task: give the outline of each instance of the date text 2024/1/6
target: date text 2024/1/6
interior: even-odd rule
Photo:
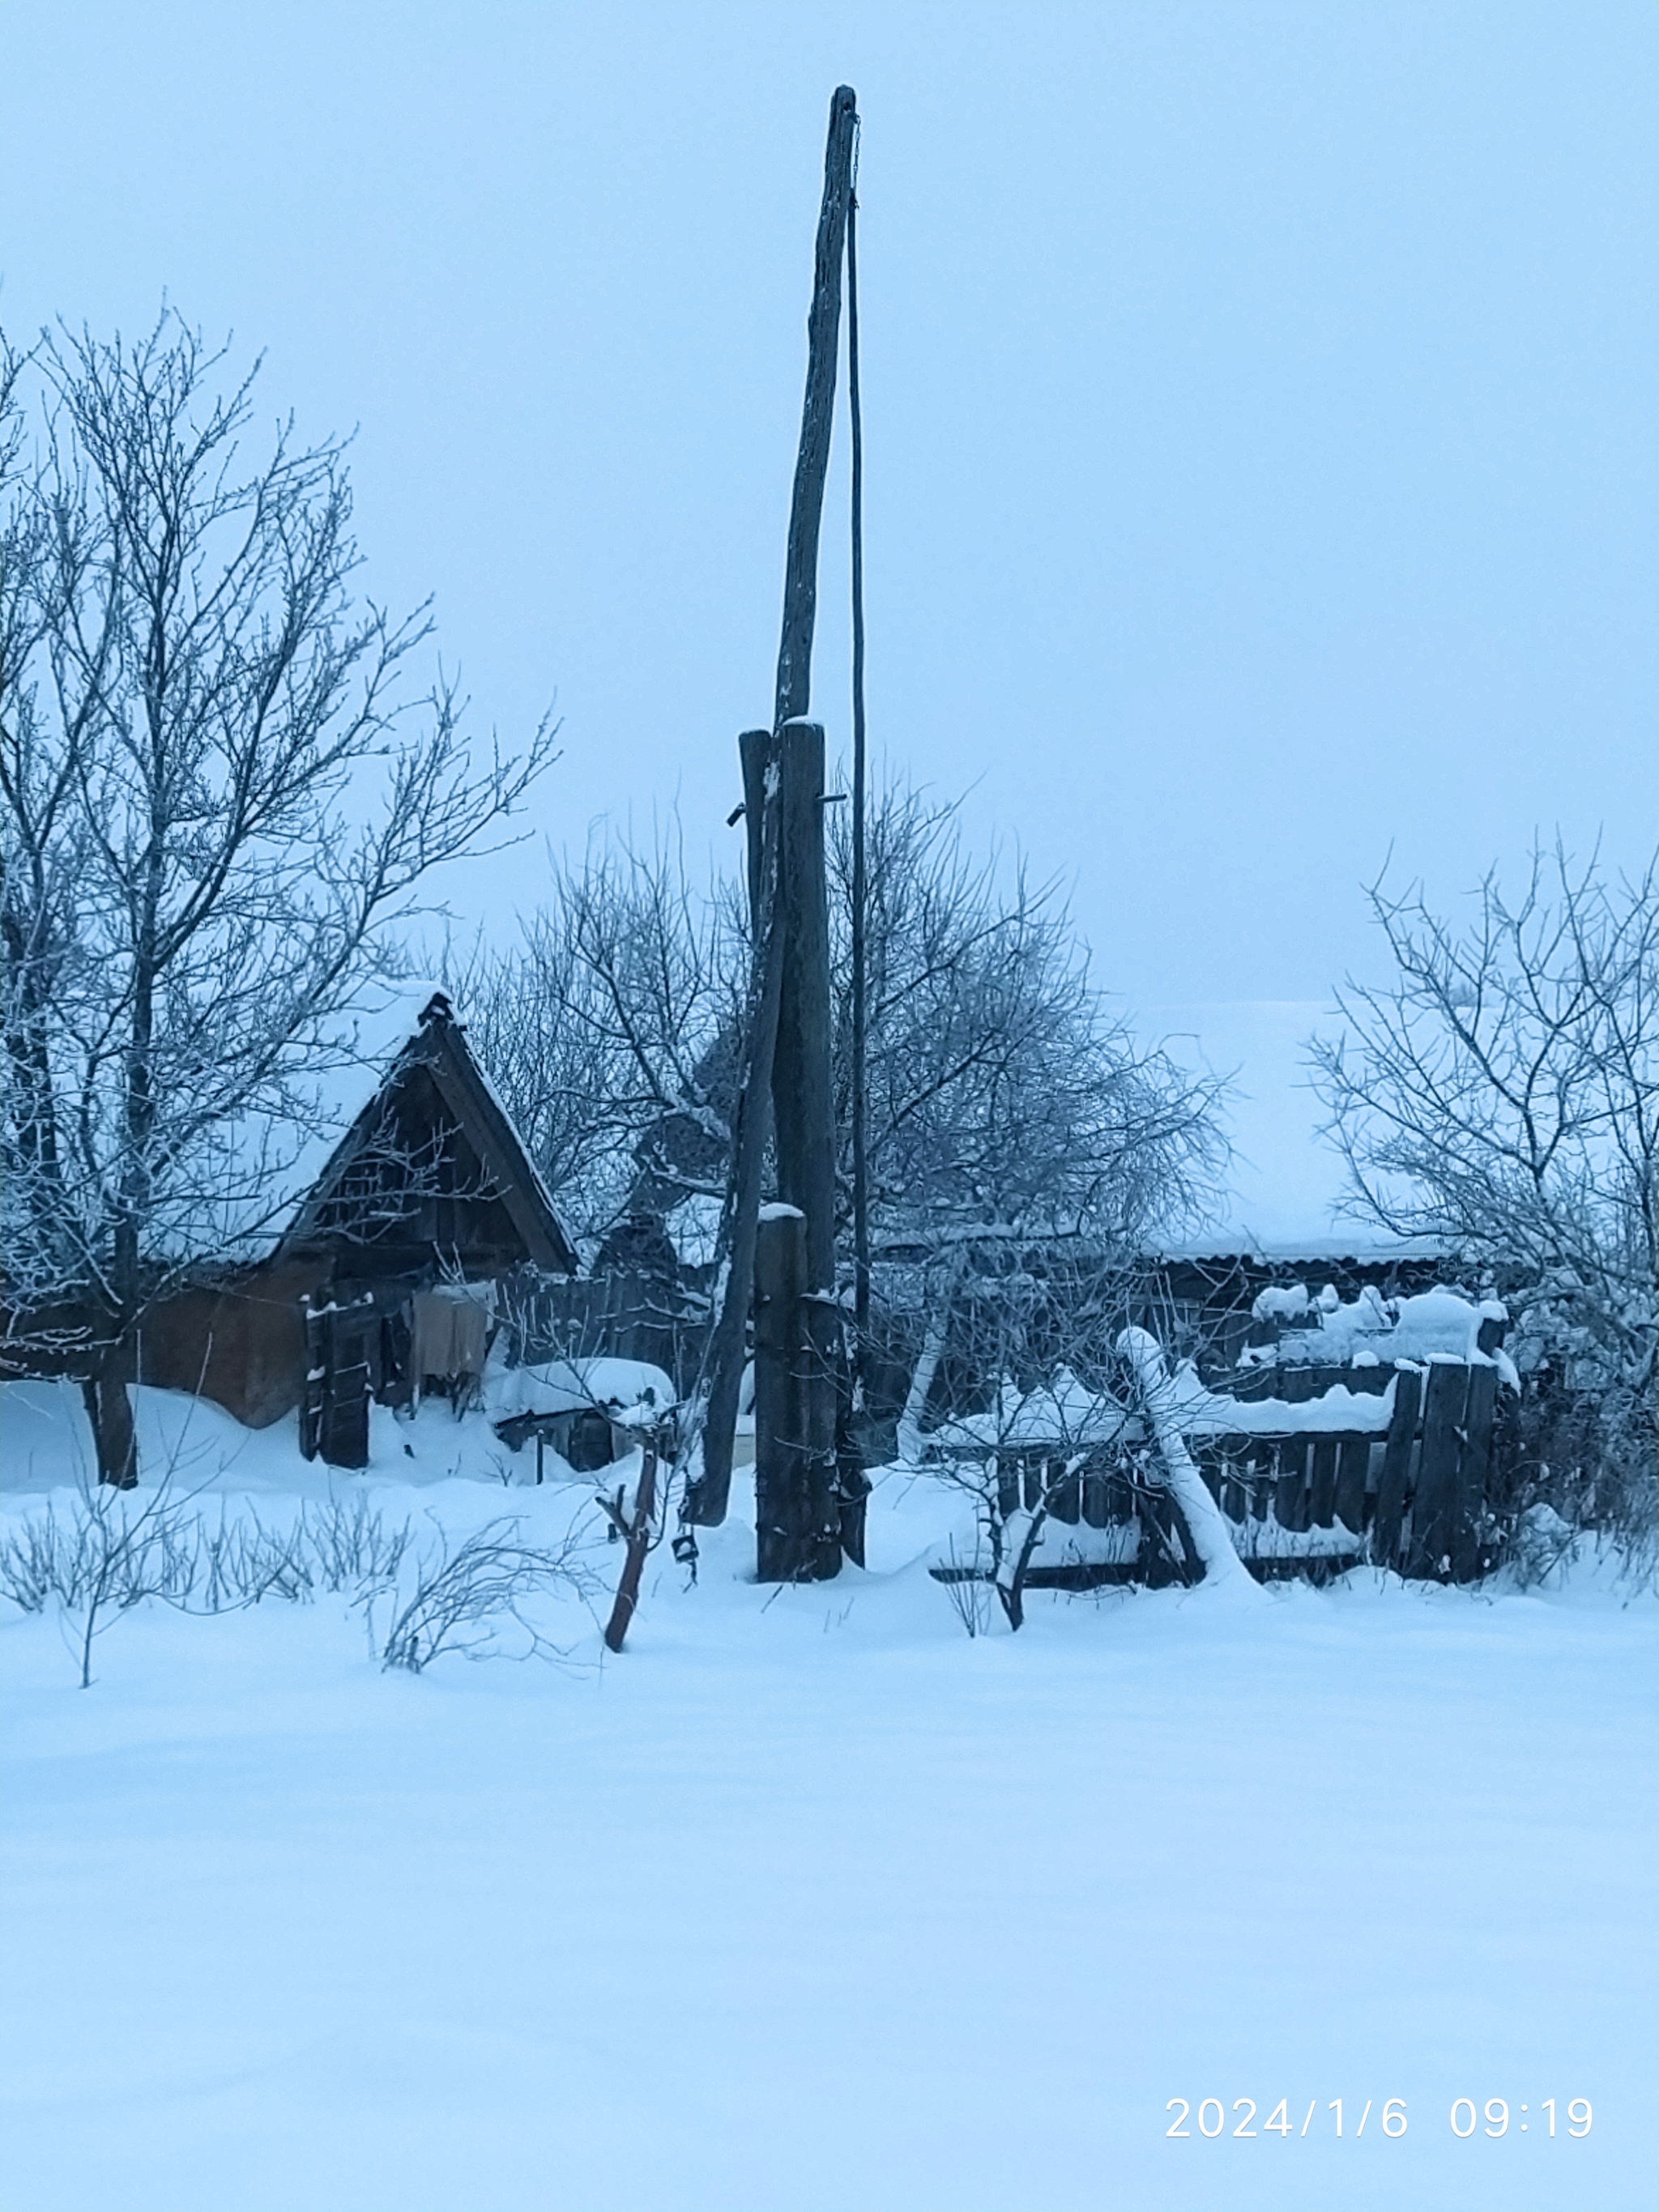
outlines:
[[[1223,2100],[1212,2097],[1199,2101],[1196,2114],[1199,2136],[1213,2140],[1229,2133],[1233,2138],[1257,2139],[1265,2135],[1307,2137],[1313,2127],[1319,2099],[1310,2100],[1298,2129],[1285,2097],[1257,2124],[1258,2102],[1246,2096],[1232,2100],[1237,2123],[1228,2130]],[[1510,2106],[1502,2098],[1490,2099],[1479,2112],[1474,2100],[1464,2096],[1453,2101],[1449,2114],[1450,2130],[1462,2140],[1474,2136],[1478,2130],[1493,2140],[1509,2133],[1512,2123]],[[1531,2120],[1527,2104],[1520,2104],[1513,2120],[1518,2132],[1556,2136],[1558,2100],[1540,2100],[1535,2111],[1545,2118]],[[1405,2100],[1395,2098],[1382,2100],[1379,2117],[1380,2132],[1390,2140],[1404,2136],[1409,2124]],[[1566,2102],[1566,2135],[1580,2140],[1590,2132],[1593,2115],[1589,2100],[1579,2097]],[[1165,2110],[1176,2115],[1164,2134],[1170,2138],[1190,2139],[1193,2132],[1187,2124],[1194,2111],[1192,2101],[1177,2096],[1168,2100]],[[1363,2137],[1377,2100],[1367,2099],[1351,2136],[1354,2141]],[[1334,2116],[1335,2136],[1344,2136],[1344,2100],[1328,2100],[1325,2109]],[[1316,2132],[1328,2132],[1326,2123]]]

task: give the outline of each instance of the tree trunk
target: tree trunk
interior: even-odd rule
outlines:
[[[133,1409],[126,1379],[132,1364],[132,1340],[117,1335],[103,1349],[94,1373],[82,1382],[83,1400],[94,1439],[99,1482],[122,1489],[134,1488],[137,1480],[137,1452]]]
[[[605,1645],[613,1653],[620,1653],[636,1607],[643,1566],[648,1553],[655,1504],[655,1486],[658,1456],[654,1443],[645,1444],[633,1518],[627,1530],[624,1561],[611,1612],[604,1636]]]

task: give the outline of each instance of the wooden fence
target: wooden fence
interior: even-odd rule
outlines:
[[[566,1358],[612,1357],[647,1362],[665,1370],[683,1396],[695,1382],[708,1325],[706,1301],[641,1271],[615,1269],[592,1278],[538,1278],[532,1284],[507,1285],[501,1307],[514,1339],[514,1354],[521,1364],[535,1364]]]
[[[1321,1581],[1364,1559],[1416,1577],[1467,1583],[1489,1571],[1495,1560],[1495,1519],[1489,1498],[1497,1372],[1493,1365],[1436,1359],[1424,1367],[1272,1367],[1253,1372],[1233,1394],[1244,1403],[1274,1397],[1291,1405],[1311,1402],[1338,1385],[1358,1395],[1395,1392],[1387,1429],[1243,1431],[1189,1437],[1188,1444],[1212,1493],[1232,1524],[1240,1553],[1259,1578],[1298,1575]],[[1169,1582],[1193,1555],[1167,1492],[1136,1471],[1131,1455],[1115,1446],[1094,1452],[1056,1482],[1052,1449],[999,1455],[999,1507],[1004,1516],[1047,1498],[1050,1520],[1061,1525],[1109,1531],[1139,1521],[1142,1539],[1134,1559],[1091,1562],[1083,1544],[1075,1561],[1036,1565],[1029,1577],[1034,1586],[1082,1588],[1111,1582]]]
[[[1467,1583],[1490,1571],[1494,1557],[1488,1496],[1498,1371],[1493,1364],[1436,1358],[1425,1364],[1367,1368],[1275,1367],[1261,1370],[1235,1394],[1246,1401],[1273,1395],[1292,1404],[1310,1401],[1340,1384],[1356,1393],[1395,1392],[1391,1419],[1384,1433],[1295,1431],[1278,1437],[1244,1433],[1201,1439],[1194,1455],[1224,1512],[1246,1526],[1267,1522],[1268,1503],[1276,1528],[1291,1534],[1343,1526],[1356,1540],[1355,1553],[1413,1577]]]

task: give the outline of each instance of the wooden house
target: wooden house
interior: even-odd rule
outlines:
[[[460,1401],[478,1384],[502,1284],[510,1277],[573,1274],[577,1256],[512,1121],[474,1058],[447,997],[432,993],[402,1044],[370,1082],[369,1095],[301,1194],[268,1255],[175,1292],[154,1310],[144,1325],[137,1380],[201,1393],[251,1426],[266,1426],[300,1407],[302,1448],[344,1466],[366,1463],[368,1402],[407,1403],[434,1388]]]

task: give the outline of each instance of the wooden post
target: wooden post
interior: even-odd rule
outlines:
[[[701,1468],[683,1498],[679,1518],[689,1526],[719,1526],[728,1509],[732,1447],[754,1289],[755,1237],[771,1121],[771,1078],[784,967],[783,915],[776,893],[778,856],[778,796],[770,732],[751,729],[738,740],[744,784],[752,947],[744,1039],[745,1071],[738,1101],[732,1154],[717,1249],[717,1267],[725,1278],[693,1401],[690,1425],[701,1432]]]
[[[855,1398],[861,1398],[869,1332],[871,1279],[866,1127],[867,1039],[866,966],[867,857],[866,818],[867,771],[864,672],[865,655],[862,505],[863,464],[857,264],[856,191],[850,197],[847,222],[848,334],[848,387],[851,438],[852,627],[853,666],[853,785],[851,924],[851,1120],[854,1262]]]
[[[816,242],[813,294],[808,318],[808,369],[787,549],[784,610],[775,699],[774,727],[807,713],[810,704],[810,671],[815,619],[818,542],[834,410],[846,222],[851,198],[852,156],[857,123],[856,94],[844,84],[832,96],[826,149],[823,191]]]
[[[803,1304],[788,1331],[799,1372],[790,1442],[802,1456],[795,1505],[801,1520],[795,1532],[796,1572],[825,1579],[839,1571],[841,1551],[836,1461],[836,1392],[839,1311],[836,1303],[835,1206],[835,1123],[831,1086],[829,937],[823,824],[824,742],[821,725],[795,719],[779,731],[780,895],[784,919],[784,969],[772,1087],[774,1131],[780,1200],[805,1217]],[[757,1452],[763,1418],[757,1397]]]
[[[1312,1446],[1309,1508],[1310,1526],[1330,1528],[1334,1521],[1338,1464],[1338,1444],[1334,1434],[1317,1434]]]
[[[762,1582],[804,1579],[807,1565],[800,1538],[804,1515],[802,1368],[799,1322],[806,1278],[806,1225],[804,1215],[793,1206],[775,1203],[761,1209],[756,1247],[755,1370],[757,1573]]]
[[[1492,1562],[1482,1555],[1479,1525],[1484,1504],[1491,1458],[1491,1443],[1498,1378],[1495,1366],[1479,1363],[1470,1366],[1463,1421],[1452,1546],[1453,1577],[1459,1583],[1477,1580]]]
[[[1363,1536],[1367,1481],[1370,1453],[1370,1437],[1366,1434],[1342,1437],[1340,1442],[1334,1508],[1335,1516],[1357,1537]]]
[[[774,739],[768,749],[742,742],[750,841],[750,883],[754,940],[744,1021],[744,1072],[720,1243],[720,1301],[691,1419],[702,1431],[702,1473],[687,1492],[681,1516],[687,1523],[712,1526],[723,1519],[728,1499],[732,1443],[755,1277],[756,1233],[784,968],[784,925],[777,863],[778,788],[783,726],[807,713],[816,607],[817,554],[834,406],[843,258],[857,118],[855,94],[844,85],[832,95],[808,327],[808,365],[787,547],[783,612],[775,692]]]

